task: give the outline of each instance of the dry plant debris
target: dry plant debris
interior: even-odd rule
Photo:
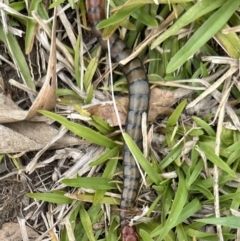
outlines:
[[[18,240],[22,240],[23,235],[22,234],[20,227],[18,223],[5,223],[0,231],[0,239],[3,241]],[[26,237],[31,237],[27,240],[32,241],[36,240],[39,236],[39,234],[32,229],[28,227],[25,227]]]

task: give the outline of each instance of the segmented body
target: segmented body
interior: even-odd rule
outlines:
[[[148,80],[142,64],[139,58],[134,58],[121,68],[127,79],[129,87],[129,103],[126,124],[126,131],[132,138],[141,150],[142,148],[142,131],[141,127],[142,115],[144,112],[148,113],[149,99],[150,93]],[[139,186],[140,180],[140,174],[134,158],[125,143],[123,150],[123,172],[124,180],[120,208],[120,215],[122,231],[122,236],[124,241],[138,241],[138,236],[134,227],[129,227],[128,211],[133,209]],[[97,25],[101,20],[105,19],[105,12],[102,4],[102,0],[87,0],[87,14],[93,33],[98,39],[103,48],[107,50],[107,41],[102,39],[102,31],[97,29]],[[109,39],[112,60],[117,63],[129,56],[132,52],[120,38],[114,33]]]

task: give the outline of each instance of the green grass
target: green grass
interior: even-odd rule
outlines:
[[[58,88],[56,92],[59,113],[55,111],[39,110],[41,114],[46,116],[68,129],[71,133],[85,140],[87,145],[104,149],[97,157],[89,161],[89,165],[77,170],[73,176],[62,177],[54,184],[54,188],[47,188],[46,192],[38,192],[27,194],[33,199],[49,202],[48,212],[54,208],[53,220],[58,221],[56,234],[61,241],[71,240],[72,235],[78,241],[96,240],[101,241],[116,240],[119,236],[119,206],[122,183],[119,177],[122,171],[121,150],[124,139],[137,160],[145,175],[134,215],[138,215],[144,205],[149,208],[144,216],[139,219],[136,226],[143,241],[207,240],[236,240],[240,220],[239,216],[240,194],[238,177],[240,173],[240,129],[238,105],[240,93],[237,83],[238,61],[240,54],[240,40],[233,27],[240,26],[239,0],[192,0],[167,0],[158,5],[152,1],[116,0],[110,2],[111,16],[99,24],[99,28],[103,28],[105,39],[115,30],[142,60],[147,71],[152,88],[160,88],[173,95],[176,100],[172,114],[148,124],[152,127],[149,137],[153,137],[148,157],[144,156],[127,134],[121,135],[118,127],[112,127],[107,123],[108,118],[91,115],[87,108],[89,103],[101,102],[104,95],[107,101],[110,91],[109,72],[106,55],[97,42],[90,43],[85,7],[82,1],[57,1],[51,6],[45,6],[42,0],[32,1],[28,11],[23,1],[15,2],[8,6],[16,12],[6,12],[11,26],[25,30],[24,45],[10,32],[5,35],[3,27],[0,23],[0,40],[9,54],[11,61],[15,63],[26,85],[35,90],[36,86],[31,76],[31,63],[27,63],[25,53],[31,53],[34,42],[41,45],[41,39],[36,37],[38,25],[31,12],[35,10],[42,19],[50,19],[52,13],[51,8],[63,2],[62,8],[69,2],[70,6],[65,14],[78,12],[81,20],[81,26],[77,15],[73,19],[79,24],[78,29],[72,21],[73,31],[64,29],[64,18],[58,18],[58,29],[62,29],[57,36],[61,42],[57,44],[57,62],[59,68],[63,66],[65,77],[58,72]],[[112,71],[115,95],[126,94],[126,80],[118,67]],[[74,120],[61,113],[70,106],[81,118]],[[206,227],[218,227],[218,232],[208,232]],[[21,15],[20,11],[27,11],[28,15]],[[47,55],[49,50],[41,46]],[[51,30],[52,22],[46,24]],[[76,173],[84,173],[81,177]],[[74,38],[69,41],[72,33]]]

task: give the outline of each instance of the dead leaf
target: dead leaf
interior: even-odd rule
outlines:
[[[39,109],[44,109],[48,110],[53,108],[55,106],[56,102],[56,89],[57,85],[56,68],[56,10],[55,8],[53,19],[54,17],[53,23],[51,39],[51,46],[49,59],[46,79],[43,86],[42,86],[41,90],[33,104],[30,109],[25,119],[29,119],[35,115]]]
[[[50,140],[58,134],[58,129],[55,128],[44,123],[37,123],[25,121],[22,122],[5,124],[0,126],[0,153],[12,153],[23,152],[34,151],[42,149],[45,145],[49,143]],[[77,137],[69,135],[65,135],[50,147],[53,149],[61,148],[67,146],[80,145],[86,142]]]
[[[174,97],[173,92],[169,91],[162,90],[157,88],[151,89],[150,106],[148,118],[148,121],[154,121],[158,115],[168,116],[172,113],[173,109],[172,110],[171,106],[176,103],[176,99]],[[86,109],[93,115],[95,115],[107,121],[110,125],[111,126],[117,126],[118,122],[116,116],[113,105],[112,103],[103,103],[105,104],[96,105]],[[122,124],[125,124],[127,111],[128,101],[128,97],[116,97],[116,102],[120,119]]]
[[[0,123],[4,123],[15,122],[24,120],[28,120],[35,116],[39,109],[44,109],[49,110],[55,107],[56,101],[56,94],[55,96],[57,83],[56,72],[56,20],[54,20],[52,33],[51,40],[52,38],[51,45],[50,56],[49,58],[46,79],[37,97],[31,107],[28,111],[21,110],[15,103],[2,94],[1,95],[2,99],[0,101],[0,111],[1,109],[0,118]],[[56,19],[56,15],[55,17],[54,19]]]

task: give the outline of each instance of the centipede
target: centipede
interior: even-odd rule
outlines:
[[[125,130],[141,150],[143,149],[142,120],[143,113],[148,113],[149,105],[150,91],[148,79],[144,69],[142,61],[137,57],[120,67],[127,80],[128,84],[129,101],[128,110],[125,126]],[[120,221],[122,241],[139,241],[139,236],[135,227],[129,225],[130,220],[129,219],[128,211],[133,210],[137,196],[141,176],[135,160],[126,143],[124,143],[123,150],[123,186],[120,204]],[[108,42],[102,38],[103,31],[97,28],[97,24],[106,18],[105,15],[104,4],[103,0],[86,0],[87,15],[93,34],[98,40],[103,49],[107,50]],[[128,48],[124,41],[118,37],[117,33],[113,33],[108,40],[110,45],[112,62],[118,63],[128,57],[132,54],[132,50]]]

